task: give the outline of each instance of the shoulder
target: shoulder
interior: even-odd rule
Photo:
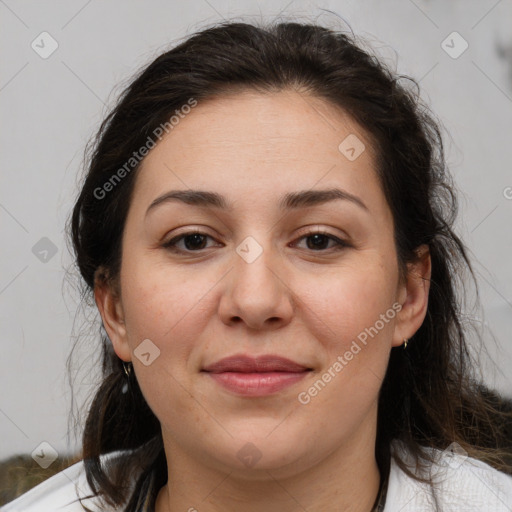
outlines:
[[[84,505],[94,512],[109,512],[99,505],[95,498],[91,497],[92,492],[86,478],[83,460],[54,475],[1,508],[0,512],[85,512],[78,498],[81,498]],[[101,456],[101,461],[114,462],[120,458],[121,452]]]
[[[394,512],[398,509],[402,512],[432,512],[437,510],[447,512],[512,512],[512,476],[499,471],[481,461],[466,456],[456,450],[448,451],[432,450],[436,463],[432,465],[427,476],[431,476],[434,483],[433,487],[428,484],[419,482],[410,477],[398,467],[396,462],[392,457],[391,462],[387,496],[384,512]],[[413,473],[418,474],[412,464],[412,457],[409,456],[400,442],[393,441],[393,452],[397,451],[402,460],[407,463]]]
[[[80,504],[78,497],[84,497],[90,493],[90,489],[86,482],[84,469],[82,460],[66,469],[56,474],[17,498],[0,509],[3,512],[47,512],[54,511],[71,512],[84,510]]]

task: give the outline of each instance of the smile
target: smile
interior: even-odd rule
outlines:
[[[247,373],[230,372],[214,373],[207,373],[217,383],[230,391],[241,395],[250,396],[263,396],[275,393],[282,390],[303,379],[309,371],[305,370],[299,372],[269,372]]]

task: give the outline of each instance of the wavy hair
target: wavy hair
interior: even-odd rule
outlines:
[[[156,58],[129,83],[87,147],[84,179],[67,226],[82,282],[82,298],[93,296],[96,275],[116,286],[120,271],[122,235],[140,162],[101,199],[98,190],[117,173],[171,115],[193,98],[199,102],[229,93],[250,90],[264,94],[290,89],[319,98],[344,110],[365,130],[376,149],[376,172],[393,215],[395,243],[402,278],[409,263],[417,258],[416,248],[426,243],[431,251],[432,271],[427,316],[406,349],[393,347],[379,397],[375,455],[382,476],[388,473],[392,455],[403,470],[420,480],[390,448],[393,439],[401,440],[420,466],[433,463],[424,447],[444,449],[456,441],[468,454],[512,474],[506,428],[512,415],[504,410],[500,397],[482,385],[469,349],[468,334],[463,317],[464,284],[468,276],[476,283],[465,247],[452,228],[458,208],[453,184],[445,162],[440,124],[419,96],[419,85],[414,79],[393,73],[361,40],[350,34],[313,24],[283,21],[259,25],[230,21],[204,28]],[[102,379],[91,402],[83,434],[83,456],[87,479],[96,496],[128,512],[137,511],[139,496],[147,496],[152,507],[159,489],[167,481],[167,469],[159,421],[148,406],[132,373],[128,385],[121,360],[116,355],[104,329],[100,327]],[[129,450],[118,472],[107,471],[100,461],[100,455],[119,450]],[[125,484],[138,471],[134,488]]]

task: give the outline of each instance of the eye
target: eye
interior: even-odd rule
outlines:
[[[163,247],[175,252],[197,252],[200,250],[205,248],[205,239],[208,238],[214,239],[212,237],[204,233],[197,231],[190,231],[177,236],[164,243],[162,246]],[[183,248],[178,247],[178,243],[182,241],[184,242],[185,247]]]
[[[334,247],[331,246],[331,249],[338,250],[351,246],[348,243],[326,232],[318,231],[313,231],[299,238],[298,240],[306,239],[311,241],[311,243],[307,243],[307,248],[316,252],[325,252],[326,246],[325,248],[326,243],[334,242]]]
[[[209,238],[213,240],[213,237],[199,231],[191,231],[179,235],[162,244],[163,247],[172,251],[184,253],[197,252],[207,248],[204,241]],[[328,249],[340,250],[351,246],[348,243],[326,232],[317,231],[313,231],[302,236],[298,240],[306,239],[312,242],[306,244],[308,249],[317,252],[324,252]],[[326,247],[330,242],[334,242],[334,246]],[[178,244],[184,242],[184,247],[179,247]],[[294,245],[298,244],[295,241]]]

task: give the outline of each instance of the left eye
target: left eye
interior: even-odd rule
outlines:
[[[198,232],[187,232],[171,239],[163,244],[163,247],[171,250],[175,252],[197,252],[205,248],[205,240],[212,237],[204,233]],[[330,242],[334,242],[334,249],[341,249],[349,246],[349,244],[330,234],[322,232],[315,231],[302,236],[298,240],[306,239],[312,242],[307,244],[307,249],[319,252],[329,248],[324,246]],[[184,241],[185,248],[178,247],[178,243]]]
[[[298,240],[307,239],[311,240],[311,243],[307,243],[307,248],[316,251],[322,251],[325,247],[325,243],[330,241],[334,242],[334,249],[338,250],[343,248],[348,247],[349,244],[332,235],[323,232],[319,232],[315,231],[307,234],[299,238]]]

